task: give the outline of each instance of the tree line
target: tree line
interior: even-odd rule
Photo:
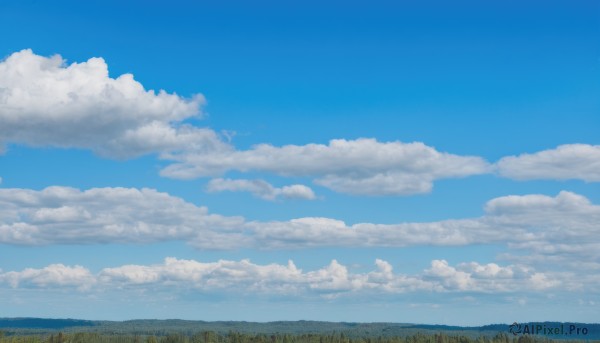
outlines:
[[[220,334],[213,331],[204,331],[189,335],[179,333],[159,335],[137,335],[83,332],[71,333],[65,333],[61,332],[43,335],[7,335],[0,331],[0,343],[551,343],[555,342],[566,343],[584,342],[575,340],[554,340],[544,337],[526,335],[518,336],[510,336],[505,333],[499,333],[492,337],[483,336],[472,338],[462,335],[451,335],[443,333],[427,334],[418,333],[413,335],[388,337],[381,336],[375,337],[349,337],[343,333],[321,334],[255,334],[241,333],[232,331],[226,334]]]

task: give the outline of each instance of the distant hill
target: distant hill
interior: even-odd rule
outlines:
[[[519,327],[521,331],[514,335],[509,328],[509,324],[496,324],[469,327],[457,326],[400,323],[362,323],[340,322],[306,321],[281,321],[262,323],[238,321],[217,321],[213,322],[184,320],[139,320],[117,321],[95,321],[71,319],[12,318],[0,318],[0,330],[10,334],[29,334],[52,333],[60,331],[67,332],[94,332],[104,334],[156,335],[161,336],[173,333],[191,335],[203,331],[212,331],[222,334],[233,332],[256,334],[343,334],[349,337],[404,337],[420,333],[426,334],[443,333],[450,335],[461,335],[473,338],[482,336],[492,337],[502,332],[510,337],[516,337],[528,334],[534,334],[554,339],[563,339],[600,340],[600,324],[569,323],[551,322],[539,322],[521,323]],[[560,334],[545,334],[536,328],[556,329],[561,327],[564,333]],[[572,325],[580,329],[579,334],[567,334]],[[580,331],[585,328],[585,335]]]
[[[90,326],[96,325],[94,321],[71,319],[54,319],[32,318],[0,318],[0,328],[17,328],[40,329],[61,329],[73,327]]]

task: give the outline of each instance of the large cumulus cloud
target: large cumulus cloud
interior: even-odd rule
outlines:
[[[22,50],[11,55],[0,63],[0,144],[15,143],[39,147],[44,146],[90,149],[101,155],[114,158],[127,158],[149,153],[195,148],[201,150],[207,147],[222,144],[213,131],[182,124],[184,120],[198,116],[205,98],[199,94],[188,99],[162,91],[147,90],[128,73],[115,78],[110,78],[107,65],[103,58],[91,58],[85,62],[68,64],[60,55],[49,57],[36,55],[30,50]]]

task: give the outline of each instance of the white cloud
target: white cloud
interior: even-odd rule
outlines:
[[[597,248],[600,242],[600,206],[593,204],[583,196],[564,191],[553,197],[544,195],[506,196],[490,200],[485,207],[486,213],[482,217],[432,222],[387,224],[361,223],[349,225],[337,219],[312,217],[270,222],[248,221],[240,217],[227,217],[209,213],[205,207],[200,207],[176,197],[150,189],[99,188],[82,191],[66,187],[50,187],[39,191],[20,189],[0,189],[0,242],[6,244],[35,245],[60,244],[146,243],[169,241],[183,241],[199,249],[303,249],[315,247],[403,247],[419,245],[440,246],[461,246],[477,244],[493,244],[503,246],[505,250],[498,258],[518,265],[539,266],[541,274],[528,280],[539,288],[554,284],[554,279],[561,279],[564,287],[580,289],[586,284],[597,280],[588,276],[600,273],[600,253]],[[442,270],[448,273],[443,284],[446,289],[507,288],[506,283],[497,280],[525,274],[523,270],[501,268],[494,264],[483,265],[459,265],[452,271],[439,262],[431,270],[430,275],[444,276]],[[356,283],[387,279],[390,269],[383,261],[378,272],[345,282],[347,270],[335,264],[320,272],[331,276],[311,285],[320,289],[351,287]],[[119,271],[142,283],[161,277],[148,277],[149,273],[127,274],[127,267]],[[402,279],[402,287],[411,288],[420,283]],[[579,275],[566,279],[556,273],[561,270]],[[483,284],[479,278],[493,280],[491,285]],[[546,270],[549,263],[555,270]]]
[[[259,265],[247,260],[236,261],[220,260],[216,262],[202,262],[168,257],[162,264],[146,265],[127,265],[103,269],[94,275],[87,269],[80,266],[70,267],[58,264],[39,269],[28,268],[23,271],[0,273],[0,282],[15,288],[41,288],[74,287],[84,291],[95,289],[104,290],[128,288],[151,289],[188,289],[200,292],[229,292],[249,295],[256,294],[335,297],[346,294],[392,294],[414,292],[524,292],[560,286],[560,282],[538,272],[517,266],[500,267],[494,264],[483,265],[473,262],[453,267],[443,260],[433,260],[430,268],[419,274],[409,275],[394,273],[390,263],[379,259],[375,261],[376,268],[368,273],[353,272],[335,260],[323,268],[306,272],[296,267],[293,261],[288,261],[287,265],[272,264]],[[520,273],[514,273],[512,269],[518,269]]]
[[[9,143],[40,147],[44,146],[89,149],[102,156],[113,158],[129,158],[156,152],[161,158],[174,162],[160,173],[173,178],[188,178],[221,176],[229,171],[262,171],[284,176],[301,176],[313,178],[316,183],[338,192],[367,195],[409,195],[429,192],[437,179],[465,177],[489,172],[489,164],[482,159],[474,156],[461,156],[440,152],[422,143],[380,142],[373,139],[331,140],[328,145],[318,144],[276,146],[261,144],[247,150],[237,150],[211,129],[192,126],[185,121],[197,117],[204,100],[200,94],[188,99],[161,91],[147,90],[128,73],[112,79],[109,75],[107,63],[101,58],[92,58],[85,62],[68,64],[59,56],[45,57],[34,54],[31,50],[22,50],[11,55],[0,63],[0,147]],[[307,186],[294,185],[280,189],[277,196],[311,198],[311,193]],[[260,185],[239,186],[259,192]],[[267,192],[260,195],[270,197]]]
[[[500,244],[510,251],[522,252],[503,256],[507,260],[530,265],[542,265],[549,263],[566,270],[600,271],[600,253],[597,248],[600,241],[600,206],[590,203],[588,199],[574,193],[562,192],[554,197],[542,195],[509,196],[494,199],[488,202],[485,215],[478,218],[419,223],[380,224],[360,223],[352,225],[330,218],[301,218],[277,222],[246,221],[239,217],[226,217],[208,213],[206,208],[197,206],[175,197],[149,189],[101,188],[83,191],[65,187],[52,187],[39,191],[16,189],[0,189],[0,242],[7,244],[36,245],[52,244],[145,243],[177,240],[186,242],[200,249],[233,249],[242,248],[275,249],[300,249],[314,247],[400,247],[420,245],[447,246],[458,246],[474,244]],[[482,269],[468,269],[469,275],[501,276],[511,272],[489,265]],[[470,287],[469,280],[456,273],[452,279],[456,288]],[[330,272],[343,278],[343,271],[334,265]],[[569,285],[573,288],[580,287],[575,279]],[[328,287],[337,287],[337,281],[331,280]]]
[[[509,246],[549,256],[554,254],[556,259],[563,254],[583,256],[583,254],[588,254],[584,261],[597,260],[600,256],[591,246],[600,243],[600,206],[591,203],[586,197],[573,193],[564,191],[553,197],[541,195],[507,196],[491,200],[486,206],[487,215],[486,220],[491,226],[505,229],[510,228],[523,232],[514,240],[509,242]]]
[[[199,94],[187,100],[175,94],[169,94],[162,90],[158,92],[147,90],[128,73],[115,78],[109,77],[107,63],[101,58],[92,58],[85,62],[68,64],[59,55],[47,57],[36,55],[30,50],[22,50],[11,55],[0,63],[0,144],[13,143],[34,146],[46,146],[90,149],[101,155],[116,158],[126,158],[154,152],[175,151],[185,149],[199,151],[227,148],[212,130],[198,128],[182,123],[186,119],[197,117],[204,98]]]
[[[298,184],[293,184],[295,185],[284,186],[279,189],[276,189],[276,192],[282,197],[288,199],[297,199],[314,200],[316,197],[312,189],[304,185]]]
[[[163,264],[147,266],[139,265],[129,265],[113,268],[105,268],[98,274],[101,284],[123,286],[142,285],[179,287],[192,288],[202,290],[218,290],[229,289],[234,291],[242,289],[263,292],[270,292],[280,288],[292,289],[295,283],[300,281],[301,271],[297,269],[291,260],[286,266],[275,264],[261,265],[253,264],[249,260],[233,261],[220,260],[216,262],[205,263],[192,260],[182,260],[174,258],[166,258]]]
[[[74,287],[82,290],[89,289],[95,282],[95,276],[92,275],[89,270],[81,266],[66,266],[62,264],[53,264],[41,269],[27,268],[19,272],[12,271],[4,273],[0,273],[0,281],[9,284],[12,288],[23,287],[55,288]]]
[[[436,245],[449,246],[473,244],[477,243],[504,242],[512,236],[518,234],[513,229],[506,232],[494,232],[490,227],[480,220],[450,220],[437,222],[389,224],[360,223],[352,225],[348,225],[342,221],[328,218],[314,218],[308,217],[276,222],[248,222],[246,226],[254,232],[255,239],[259,240],[263,247],[275,249],[288,249],[324,246],[401,247],[419,245]]]
[[[89,149],[100,155],[112,158],[127,158],[153,153],[173,163],[160,172],[164,176],[183,179],[221,176],[230,171],[258,171],[284,176],[309,177],[317,184],[340,193],[364,195],[410,195],[430,192],[436,180],[490,173],[493,168],[482,158],[475,156],[463,156],[442,152],[422,143],[385,142],[364,138],[354,140],[336,139],[324,144],[288,145],[278,147],[267,144],[259,144],[248,150],[237,150],[211,129],[192,126],[185,120],[198,117],[204,100],[200,94],[188,99],[161,91],[147,90],[128,73],[111,79],[106,62],[101,58],[92,58],[85,62],[68,64],[59,56],[45,57],[34,54],[31,50],[22,50],[11,55],[0,63],[0,150],[9,143],[39,147],[44,146]],[[494,166],[500,175],[518,180],[539,179],[579,179],[591,182],[600,181],[600,145],[571,144],[531,154],[504,157]],[[311,190],[302,184],[277,188],[270,193],[268,186],[257,184],[257,180],[247,182],[255,184],[233,185],[234,180],[225,180],[231,184],[225,188],[250,191],[262,198],[291,197],[312,198]]]
[[[160,173],[169,177],[185,179],[207,176],[221,175],[229,170],[270,172],[279,175],[313,177],[316,183],[338,192],[368,195],[405,195],[429,192],[435,180],[447,178],[457,178],[489,172],[489,165],[482,158],[471,156],[461,156],[440,152],[422,143],[384,142],[365,138],[354,140],[331,140],[328,145],[317,144],[276,146],[265,144],[258,145],[249,150],[240,151],[222,150],[209,153],[184,152],[176,154],[163,154],[164,158],[175,161]]]
[[[460,264],[456,267],[450,266],[446,260],[435,260],[431,262],[431,268],[425,271],[425,279],[434,281],[440,284],[444,291],[494,292],[513,292],[519,290],[537,290],[553,288],[562,285],[560,280],[540,272],[536,272],[530,268],[521,265],[517,266],[513,265],[502,267],[494,263],[491,263],[483,265],[476,262],[464,263]]]
[[[96,188],[83,191],[67,187],[50,187],[39,191],[20,189],[0,189],[0,242],[15,244],[37,245],[42,244],[75,244],[98,243],[145,243],[168,240],[191,240],[202,237],[227,247],[227,240],[235,238],[242,244],[244,240],[234,232],[219,232],[243,225],[243,219],[209,214],[206,208],[196,206],[181,199],[152,189]],[[226,240],[218,238],[227,233]]]
[[[522,154],[518,156],[511,156],[502,158],[497,164],[499,174],[505,177],[521,180],[544,179],[566,180],[567,179],[580,179],[589,182],[600,182],[600,145],[576,144],[560,145],[557,148],[538,152],[531,154]]]
[[[338,220],[327,218],[301,218],[278,222],[248,222],[240,217],[226,217],[209,213],[205,207],[200,207],[173,196],[150,189],[106,188],[96,188],[83,191],[67,187],[50,187],[39,191],[23,189],[0,189],[0,243],[33,245],[43,244],[128,243],[145,243],[169,240],[186,241],[199,248],[210,249],[229,249],[241,247],[258,247],[270,249],[285,248],[301,248],[315,246],[405,246],[421,244],[432,245],[462,245],[479,242],[501,241],[516,234],[512,231],[494,232],[481,220],[471,219],[424,223],[409,223],[386,225],[365,223],[349,226]]]
[[[153,189],[96,188],[83,191],[67,187],[50,187],[39,191],[5,188],[0,189],[0,242],[10,244],[38,245],[48,244],[145,243],[174,240],[184,241],[200,249],[234,249],[242,247],[268,249],[300,249],[314,247],[400,247],[420,245],[457,246],[476,244],[499,244],[533,253],[526,258],[549,256],[555,259],[562,257],[565,264],[571,256],[585,257],[590,266],[600,265],[600,253],[593,247],[600,242],[600,206],[593,204],[583,196],[564,191],[554,197],[543,195],[506,196],[490,200],[485,207],[486,213],[482,217],[440,221],[390,224],[360,223],[349,225],[342,221],[330,218],[309,217],[280,221],[248,221],[240,217],[227,217],[209,213],[207,209]]]
[[[249,192],[255,196],[265,200],[275,200],[279,198],[292,199],[313,200],[316,198],[312,189],[304,185],[296,184],[277,188],[263,180],[253,180],[239,179],[235,180],[229,179],[218,178],[210,180],[207,186],[207,192],[221,192],[225,191],[238,192]]]
[[[449,265],[445,260],[435,260],[431,262],[431,268],[426,271],[426,273],[435,279],[439,280],[445,289],[460,290],[469,290],[473,288],[473,281],[471,278],[471,274],[461,271],[455,270],[457,269]]]
[[[600,217],[600,206],[592,204],[587,198],[581,195],[566,191],[561,191],[558,195],[554,197],[538,194],[534,194],[518,196],[504,196],[489,201],[485,207],[486,211],[490,217],[495,217],[497,221],[511,222],[515,224],[522,222],[526,225],[534,224],[538,226],[567,225],[581,227],[583,226],[592,229],[596,227],[595,223]]]

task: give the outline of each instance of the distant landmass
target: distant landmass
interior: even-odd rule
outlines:
[[[95,321],[71,319],[54,319],[32,318],[0,318],[0,328],[8,328],[6,329],[15,328],[40,329],[59,329],[72,328],[84,326],[95,326]]]
[[[219,321],[165,320],[96,321],[73,319],[14,318],[0,318],[0,330],[9,335],[51,334],[59,332],[74,333],[81,332],[105,334],[142,335],[151,335],[164,336],[170,334],[192,335],[202,332],[213,332],[220,334],[235,332],[249,334],[288,334],[292,335],[313,334],[343,334],[348,338],[389,337],[405,337],[421,333],[428,335],[435,334],[460,335],[472,338],[483,337],[492,337],[501,333],[505,334],[509,337],[532,336],[543,336],[554,339],[583,340],[600,340],[600,324],[548,322],[534,322],[514,324],[495,324],[471,327],[401,323],[366,323],[307,321],[279,321],[263,323],[239,321]]]

